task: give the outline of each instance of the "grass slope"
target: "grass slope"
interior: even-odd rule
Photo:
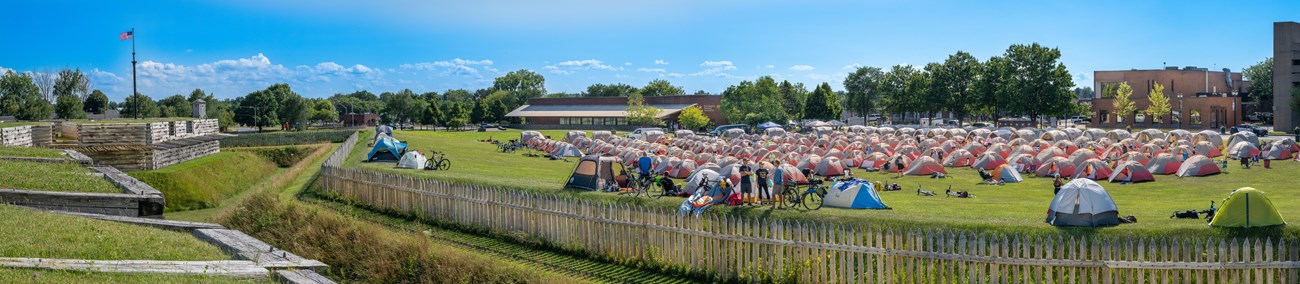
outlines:
[[[114,273],[60,270],[29,269],[19,268],[0,268],[0,282],[5,283],[145,283],[211,283],[215,284],[234,283],[277,283],[272,279],[241,279],[217,276],[138,273]]]
[[[128,172],[131,176],[144,182],[163,192],[167,200],[166,211],[170,212],[201,209],[217,206],[223,200],[235,195],[277,171],[275,164],[254,153],[226,151],[156,170]]]
[[[77,163],[52,163],[0,160],[0,178],[0,188],[48,191],[71,192],[119,193],[123,191],[102,177],[92,175],[96,172]]]
[[[65,156],[63,152],[56,149],[32,147],[22,147],[0,146],[0,157],[22,157],[45,158],[64,158]]]
[[[1258,228],[1249,230],[1209,228],[1204,220],[1170,219],[1172,211],[1208,208],[1209,201],[1222,201],[1232,190],[1249,186],[1265,191],[1284,217],[1296,219],[1300,211],[1300,188],[1291,185],[1291,178],[1300,173],[1300,163],[1292,161],[1274,161],[1272,170],[1256,167],[1246,170],[1230,164],[1227,173],[1213,176],[1180,178],[1166,175],[1157,176],[1154,182],[1126,185],[1102,182],[1118,205],[1121,215],[1135,215],[1140,223],[1104,228],[1057,228],[1044,223],[1047,207],[1053,196],[1050,178],[1027,178],[1024,182],[1000,186],[980,185],[977,173],[967,168],[949,168],[949,179],[908,176],[897,178],[892,175],[855,171],[860,178],[900,183],[905,190],[880,193],[884,201],[892,210],[861,210],[826,208],[817,211],[771,210],[767,207],[744,207],[714,206],[711,212],[727,215],[743,215],[856,224],[881,225],[896,228],[942,228],[987,231],[992,233],[1101,235],[1190,235],[1224,237],[1247,235],[1297,237],[1300,231],[1293,227],[1275,228]],[[497,139],[515,139],[519,131],[479,133],[469,132],[398,131],[394,136],[409,143],[412,149],[435,149],[447,152],[447,157],[453,161],[452,170],[446,172],[397,169],[390,163],[361,163],[369,149],[363,141],[349,157],[346,166],[450,181],[490,185],[611,202],[648,205],[675,209],[683,198],[662,198],[657,200],[635,199],[609,193],[575,191],[561,189],[575,164],[494,152],[495,145],[475,141],[493,136]],[[969,190],[978,197],[971,199],[946,198],[941,193],[950,186],[955,190]],[[940,196],[926,197],[915,195],[916,187],[939,192]],[[555,131],[547,134],[559,140],[565,131]]]
[[[56,258],[104,260],[227,260],[232,258],[216,247],[199,240],[188,233],[171,231],[143,226],[84,218],[4,205],[0,205],[0,227],[0,256],[11,257]]]
[[[5,128],[23,126],[49,125],[51,123],[45,122],[0,122],[0,128]]]

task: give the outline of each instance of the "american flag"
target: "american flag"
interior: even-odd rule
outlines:
[[[133,37],[133,31],[128,31],[124,32],[121,32],[119,36],[120,40],[125,40],[132,39]]]

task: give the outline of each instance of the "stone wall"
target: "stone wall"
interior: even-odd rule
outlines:
[[[21,147],[32,147],[32,126],[16,126],[18,127],[0,128],[0,146]]]
[[[151,159],[152,169],[157,169],[221,152],[220,151],[220,142],[216,140],[212,140],[178,147],[168,148],[157,148],[152,152]]]

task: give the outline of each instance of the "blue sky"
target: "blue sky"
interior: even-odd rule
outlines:
[[[0,43],[0,69],[39,72],[67,67],[90,72],[96,86],[116,100],[128,95],[131,89],[130,42],[117,40],[118,33],[136,27],[140,92],[157,98],[201,88],[224,98],[240,96],[278,82],[288,83],[303,96],[317,97],[363,89],[379,92],[409,88],[418,92],[486,88],[493,78],[512,70],[529,69],[545,75],[548,92],[579,92],[592,83],[624,83],[637,86],[661,77],[687,89],[719,93],[729,85],[767,75],[811,85],[829,81],[839,91],[844,75],[855,65],[883,67],[941,61],[960,49],[983,60],[1002,53],[1010,44],[1036,42],[1061,49],[1064,62],[1080,85],[1090,85],[1092,71],[1160,67],[1162,63],[1239,70],[1271,55],[1273,21],[1300,21],[1300,1],[982,1],[486,1],[18,1],[7,3],[0,25],[7,41]]]

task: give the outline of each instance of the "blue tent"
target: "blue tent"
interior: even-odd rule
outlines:
[[[768,128],[781,127],[781,125],[771,122],[765,122],[765,123],[758,125],[757,128],[758,129],[760,130]]]
[[[377,141],[367,157],[367,161],[391,161],[395,162],[400,160],[401,156],[406,152],[407,144],[398,141],[390,137],[384,137]]]
[[[888,209],[888,206],[884,205],[879,194],[874,188],[873,184],[865,180],[859,179],[853,179],[853,180],[837,182],[828,189],[824,202],[825,206],[842,208],[863,209]]]

